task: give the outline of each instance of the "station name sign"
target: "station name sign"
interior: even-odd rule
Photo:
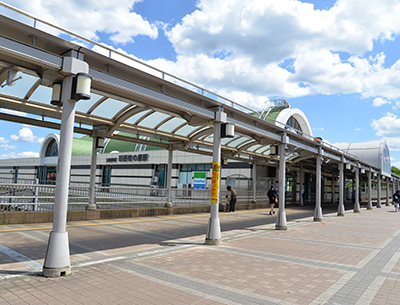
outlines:
[[[106,162],[131,162],[144,161],[148,161],[149,159],[149,154],[140,154],[134,155],[129,154],[125,155],[121,155],[117,158],[118,157],[112,158],[106,158]]]

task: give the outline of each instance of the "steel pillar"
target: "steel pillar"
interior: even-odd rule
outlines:
[[[322,151],[321,149],[316,159],[316,203],[314,217],[314,221],[322,221],[322,217],[323,217],[322,213],[321,202],[321,197],[322,192],[321,185],[322,176],[321,172],[322,156]]]
[[[372,175],[371,168],[368,172],[368,195],[367,210],[371,210],[373,209],[372,202]]]
[[[205,243],[208,245],[217,245],[221,244],[221,234],[219,214],[218,208],[219,208],[220,177],[221,148],[221,122],[226,120],[226,114],[219,110],[215,112],[214,132],[213,147],[213,156],[212,175],[211,198],[211,207],[210,216],[208,224],[208,228]]]
[[[97,140],[97,137],[93,137],[91,161],[90,174],[89,198],[89,202],[86,208],[88,210],[96,210],[95,195],[95,184],[96,176],[97,156],[97,148],[96,144]]]
[[[338,211],[337,215],[340,216],[345,216],[344,199],[344,162],[340,162],[339,165],[339,200]]]
[[[287,230],[287,225],[285,209],[285,194],[286,174],[285,176],[286,168],[285,151],[287,140],[286,134],[282,136],[282,143],[279,144],[279,155],[280,159],[279,164],[279,209],[277,217],[276,228],[278,230]]]

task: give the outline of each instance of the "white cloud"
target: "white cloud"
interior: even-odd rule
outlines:
[[[383,99],[379,97],[378,97],[374,99],[373,102],[373,106],[375,107],[379,107],[385,104],[390,103],[390,102],[385,99]]]
[[[37,158],[39,157],[39,153],[30,151],[26,151],[28,152],[24,152],[18,153],[12,152],[8,154],[2,154],[0,155],[0,159],[7,159],[24,158]]]
[[[353,130],[357,131],[361,131],[363,129],[359,128],[356,128]]]
[[[0,142],[1,144],[5,144],[9,142],[9,140],[6,140],[4,137],[0,137]]]
[[[397,117],[397,115],[388,112],[385,116],[377,120],[373,120],[371,125],[375,131],[376,129],[376,135],[382,138],[382,140],[387,142],[389,146],[391,151],[400,151],[400,136],[399,138],[400,130],[400,118]]]
[[[12,150],[19,148],[18,147],[14,145],[4,144],[0,144],[0,147],[4,149],[5,150],[13,149]]]
[[[63,1],[62,7],[58,1],[44,0],[27,1],[23,0],[6,0],[5,2],[17,7],[51,23],[88,38],[98,40],[98,34],[102,32],[110,35],[110,39],[117,43],[123,43],[132,42],[137,35],[145,35],[154,39],[158,37],[158,30],[156,25],[151,23],[144,19],[138,14],[134,12],[134,4],[142,1],[140,0],[121,0],[117,2],[106,0],[93,0],[83,1],[75,0]]]
[[[392,100],[400,97],[400,87],[397,82],[400,77],[400,61],[390,66],[385,65],[385,53],[374,53],[373,46],[391,40],[400,35],[400,7],[395,0],[382,0],[377,8],[376,3],[363,0],[339,0],[328,10],[315,10],[313,4],[290,0],[229,0],[197,0],[197,10],[187,15],[177,24],[150,23],[135,12],[135,4],[141,0],[123,0],[116,3],[106,0],[66,1],[61,11],[56,1],[38,0],[28,2],[21,0],[6,0],[12,4],[49,21],[90,38],[97,39],[99,34],[107,33],[117,45],[132,41],[138,35],[146,35],[154,39],[158,34],[158,27],[164,30],[177,53],[177,61],[168,61],[162,58],[151,60],[149,64],[232,99],[241,104],[260,106],[268,96],[297,97],[315,94],[360,93],[364,98],[373,97]],[[90,22],[76,22],[76,20],[90,20]]]
[[[20,129],[18,133],[18,135],[14,135],[14,134],[10,136],[12,140],[20,142],[34,142],[37,137],[33,135],[32,129],[25,127],[21,129]]]

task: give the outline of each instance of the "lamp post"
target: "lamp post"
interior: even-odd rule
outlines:
[[[58,159],[56,190],[53,218],[53,228],[50,234],[44,263],[43,270],[43,276],[48,277],[54,277],[65,276],[71,274],[68,233],[66,229],[69,185],[73,134],[74,126],[76,102],[80,99],[90,99],[90,93],[91,77],[87,73],[89,69],[88,64],[80,59],[71,56],[79,55],[73,50],[69,55],[63,58],[62,74],[67,75],[63,80],[61,86],[57,85],[53,86],[56,92],[53,91],[51,104],[63,107],[62,112],[60,135],[60,143]]]
[[[226,122],[227,117],[226,113],[222,112],[222,110],[219,106],[215,113],[214,126],[213,154],[212,175],[211,198],[211,208],[210,215],[206,237],[205,242],[208,245],[219,245],[221,242],[221,235],[220,222],[218,212],[219,205],[220,179],[221,153],[221,137],[234,137],[234,125]]]

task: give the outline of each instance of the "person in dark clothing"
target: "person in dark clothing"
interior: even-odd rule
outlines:
[[[227,199],[229,202],[229,212],[235,212],[235,206],[237,198],[237,193],[235,189],[229,185],[227,187],[228,192],[228,196]]]
[[[278,195],[276,191],[274,186],[271,186],[269,191],[268,191],[267,195],[269,199],[270,209],[269,215],[275,214],[274,207],[275,203],[278,203]]]

